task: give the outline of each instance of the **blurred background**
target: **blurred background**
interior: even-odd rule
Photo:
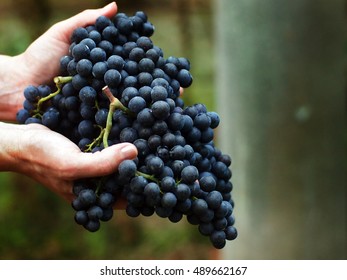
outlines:
[[[346,39],[345,1],[275,0],[258,1],[254,0],[160,0],[118,0],[119,11],[131,14],[138,10],[144,10],[157,29],[152,38],[155,44],[162,48],[165,56],[185,56],[191,61],[194,84],[183,93],[186,104],[203,103],[220,114],[222,121],[215,141],[222,151],[232,156],[236,226],[240,236],[221,251],[214,250],[207,239],[199,234],[196,228],[185,221],[175,224],[154,216],[147,218],[130,218],[122,211],[116,211],[115,216],[110,222],[104,223],[98,233],[89,233],[73,222],[73,211],[67,203],[26,177],[11,173],[0,173],[0,259],[262,259],[347,259],[346,202],[346,91],[345,85]],[[28,45],[54,23],[69,17],[85,9],[101,7],[110,1],[20,0],[2,0],[0,4],[0,54],[15,55],[25,50]]]

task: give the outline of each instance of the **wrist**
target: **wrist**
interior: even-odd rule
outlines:
[[[19,125],[11,124],[0,122],[0,171],[18,171],[22,165],[17,163],[21,162],[21,157],[22,153],[21,150],[24,143],[19,144],[23,136],[25,126]]]
[[[0,120],[7,121],[15,121],[17,112],[22,106],[24,99],[23,91],[26,85],[25,84],[23,76],[24,76],[21,70],[23,66],[22,55],[15,56],[13,57],[0,55]]]

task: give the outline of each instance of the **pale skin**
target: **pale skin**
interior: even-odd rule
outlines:
[[[100,152],[92,153],[83,153],[75,144],[65,137],[39,124],[22,125],[14,124],[17,112],[22,106],[24,100],[23,91],[26,86],[43,84],[51,82],[54,77],[58,75],[60,58],[68,52],[70,36],[76,27],[93,24],[98,16],[103,15],[111,17],[117,12],[117,5],[113,2],[104,8],[84,11],[68,19],[54,25],[28,47],[24,53],[13,57],[0,55],[0,171],[11,171],[27,175],[63,197],[69,201],[73,200],[72,188],[74,179],[103,176],[114,172],[122,160],[135,158],[137,154],[135,146],[129,143],[124,143],[108,147]]]

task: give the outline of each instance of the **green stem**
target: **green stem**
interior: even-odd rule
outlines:
[[[101,140],[101,138],[102,140],[105,132],[105,129],[102,129],[101,127],[101,131],[98,137],[94,139],[95,140],[91,143],[87,145],[87,149],[85,150],[84,151],[84,152],[88,152],[92,151],[92,150],[94,147],[99,145]]]
[[[54,92],[45,97],[41,98],[40,99],[37,104],[37,109],[33,112],[36,114],[40,114],[42,104],[60,93],[62,88],[62,85],[71,81],[72,80],[72,76],[62,77],[63,76],[58,76],[54,78],[54,83],[56,84],[57,90]]]
[[[139,171],[136,171],[135,175],[138,176],[142,176],[147,179],[157,183],[158,185],[160,182],[154,175],[150,175]]]
[[[105,132],[103,136],[103,143],[105,148],[108,147],[108,139],[110,132],[112,128],[112,122],[113,114],[116,109],[120,109],[126,113],[131,113],[131,111],[127,108],[115,97],[113,95],[109,88],[106,85],[102,90],[103,92],[108,98],[110,102],[108,115],[107,118]]]

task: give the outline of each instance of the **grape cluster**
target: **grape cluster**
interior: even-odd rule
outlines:
[[[76,28],[72,35],[69,53],[60,60],[60,75],[54,79],[56,91],[52,92],[51,87],[46,85],[28,86],[24,91],[25,100],[22,109],[17,112],[18,123],[39,123],[64,135],[77,144],[83,152],[97,152],[108,146],[124,142],[134,143],[138,151],[136,160],[125,160],[120,164],[116,173],[100,178],[84,179],[74,182],[73,192],[76,196],[72,203],[75,214],[75,221],[90,231],[98,231],[101,222],[112,219],[114,203],[121,197],[126,198],[127,203],[126,212],[130,217],[157,215],[176,223],[185,216],[190,223],[197,226],[201,234],[209,236],[212,243],[216,248],[223,248],[228,240],[236,239],[237,232],[234,226],[231,174],[231,159],[214,146],[214,130],[219,124],[220,120],[217,113],[208,111],[205,105],[199,104],[185,107],[180,95],[180,89],[189,87],[193,81],[190,71],[190,62],[185,58],[171,56],[165,59],[162,49],[154,45],[150,37],[154,31],[154,26],[149,22],[145,13],[139,10],[132,17],[120,12],[112,20],[101,15],[92,26]]]

